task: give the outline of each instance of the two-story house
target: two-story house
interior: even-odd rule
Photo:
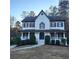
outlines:
[[[65,19],[59,16],[47,16],[45,12],[42,10],[37,16],[33,17],[26,17],[26,18],[22,20],[22,27],[21,34],[22,32],[21,39],[21,40],[25,40],[29,39],[31,33],[35,34],[36,39],[39,45],[40,44],[44,44],[46,34],[47,35],[49,35],[51,40],[61,40],[61,38],[66,38],[66,37],[65,33],[66,35],[65,28]]]

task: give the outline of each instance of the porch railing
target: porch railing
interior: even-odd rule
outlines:
[[[51,37],[51,40],[60,40],[65,37]],[[66,40],[66,37],[65,38]]]

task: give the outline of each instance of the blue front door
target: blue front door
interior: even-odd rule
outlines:
[[[44,32],[40,32],[39,38],[42,40],[44,39]]]

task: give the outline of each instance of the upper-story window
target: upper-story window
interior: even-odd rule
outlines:
[[[56,22],[51,22],[50,25],[52,27],[56,27]]]
[[[25,28],[25,27],[29,28],[27,27],[35,27],[35,23],[33,22],[25,22],[27,23],[23,23],[23,27]]]
[[[30,22],[30,27],[35,27],[35,23],[34,22]]]
[[[23,25],[24,29],[26,27],[24,22]]]
[[[45,29],[45,25],[42,21],[39,26],[40,26],[40,29]]]
[[[63,27],[64,26],[62,22],[61,23],[61,27]]]
[[[27,28],[29,24],[26,22],[26,26]]]
[[[57,27],[63,27],[63,22],[58,22],[57,25]]]

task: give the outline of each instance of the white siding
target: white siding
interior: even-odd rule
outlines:
[[[39,25],[42,21],[45,25],[45,29],[50,29],[50,24],[49,20],[44,13],[43,15],[39,15],[35,22],[35,29],[40,29],[39,26]]]
[[[41,18],[37,19],[36,19],[35,23],[35,27],[27,27],[23,28],[25,27],[21,28],[24,30],[33,29],[39,29],[40,30],[39,26],[40,27],[39,25],[42,21],[45,25],[45,29],[55,29],[64,30],[64,21],[63,23],[63,27],[56,27],[58,26],[54,27],[50,27],[50,23],[48,19],[48,18],[44,20],[45,19],[39,19]],[[57,24],[59,22],[56,22],[56,26]]]
[[[64,21],[55,21],[57,26],[57,23],[62,22],[63,22],[63,27],[56,27],[58,26],[54,27],[51,27],[50,25],[50,21],[49,20],[43,12],[43,15],[40,14],[35,21],[35,27],[30,27],[30,25],[29,21],[28,24],[29,27],[23,27],[23,24],[22,26],[23,28],[21,29],[25,30],[32,29],[41,30],[40,28],[40,24],[42,21],[45,25],[45,30],[54,29],[64,30]],[[26,26],[28,25],[25,23],[28,23],[26,22],[25,22],[24,22]]]

